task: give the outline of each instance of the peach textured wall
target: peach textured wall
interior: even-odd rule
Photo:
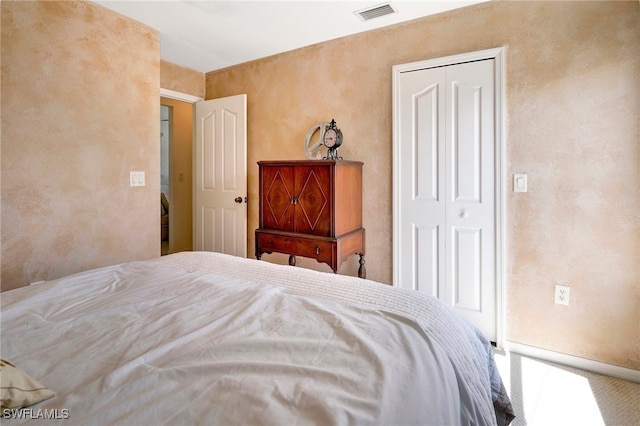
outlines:
[[[160,74],[160,82],[161,88],[204,98],[205,92],[205,77],[204,73],[187,68],[165,61],[161,61]]]
[[[346,159],[364,161],[364,225],[367,231],[367,277],[389,283],[392,277],[392,65],[502,46],[506,46],[506,182],[513,173],[529,174],[529,193],[506,193],[507,340],[640,370],[639,157],[640,4],[633,2],[491,2],[317,45],[206,74],[206,99],[248,93],[249,247],[253,247],[253,230],[258,226],[258,159],[305,159],[302,145],[307,130],[318,121],[336,119],[346,138],[340,153]],[[555,282],[568,283],[572,288],[571,306],[554,305],[553,296]],[[274,254],[263,259],[284,263],[286,259]],[[341,272],[355,274],[355,264],[346,265]],[[304,266],[328,270],[312,261]]]
[[[160,100],[161,104],[171,107],[173,128],[171,137],[170,158],[170,170],[171,174],[170,189],[170,224],[171,230],[170,251],[175,252],[192,250],[192,240],[193,232],[192,227],[193,181],[192,177],[193,127],[193,105],[188,103],[162,97]]]
[[[34,281],[51,279],[93,267],[156,256],[160,254],[160,219],[159,198],[160,148],[158,131],[160,119],[159,96],[160,81],[159,36],[157,31],[89,2],[4,2],[0,5],[2,13],[2,109],[1,218],[2,290],[23,286]],[[147,183],[146,187],[129,187],[130,170],[145,171]]]

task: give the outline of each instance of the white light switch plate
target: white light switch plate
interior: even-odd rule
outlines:
[[[136,186],[145,186],[145,172],[143,171],[131,171],[130,174],[130,185],[131,187]]]
[[[527,192],[527,175],[525,174],[514,174],[513,177],[513,191],[516,192]]]

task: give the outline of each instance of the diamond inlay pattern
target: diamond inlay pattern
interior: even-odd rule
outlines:
[[[317,223],[320,218],[325,207],[328,203],[328,196],[324,192],[316,174],[313,170],[311,170],[301,188],[299,196],[299,205],[303,215],[309,224],[311,229],[315,229]]]
[[[279,171],[275,175],[267,192],[266,197],[266,201],[268,205],[268,210],[277,224],[281,224],[289,206],[291,205],[291,200],[292,196]]]

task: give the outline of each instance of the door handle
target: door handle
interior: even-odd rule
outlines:
[[[461,209],[460,214],[459,214],[461,218],[467,218],[469,215],[468,211],[465,209]]]
[[[234,199],[235,203],[241,203],[243,202],[243,198],[241,197],[237,197]]]

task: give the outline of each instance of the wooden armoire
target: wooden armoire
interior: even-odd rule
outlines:
[[[336,274],[345,259],[354,254],[360,255],[358,277],[366,278],[366,271],[364,266],[365,244],[365,231],[362,225],[362,171],[363,163],[355,161],[335,160],[299,160],[297,161],[259,161],[259,227],[255,232],[256,257],[260,259],[263,253],[271,253],[275,252],[289,254],[289,265],[295,265],[296,256],[313,258],[320,262],[328,264]]]

